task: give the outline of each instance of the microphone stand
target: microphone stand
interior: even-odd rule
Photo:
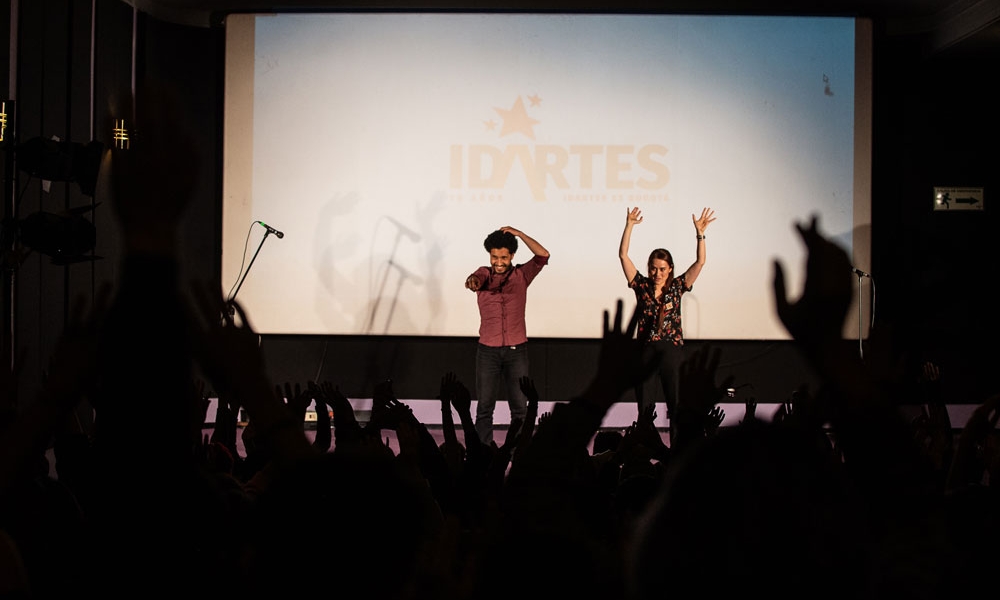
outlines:
[[[265,241],[271,233],[269,230],[265,230],[265,234],[258,245],[257,248],[236,288],[232,294],[227,300],[227,309],[231,317],[235,313],[235,309],[232,304],[233,301],[238,293]]]
[[[857,273],[858,281],[858,330],[859,356],[863,359],[863,349],[862,340],[863,336],[862,331],[862,325],[863,321],[862,316],[862,294],[861,292],[863,275]]]

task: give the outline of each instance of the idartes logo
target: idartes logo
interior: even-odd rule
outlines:
[[[497,136],[494,143],[453,144],[450,148],[450,189],[456,193],[464,191],[476,194],[499,194],[515,177],[523,179],[535,201],[545,201],[555,192],[571,199],[598,196],[662,196],[671,176],[665,160],[668,151],[665,145],[654,143],[631,144],[625,143],[602,143],[600,139],[585,143],[540,143],[539,138],[546,139],[544,125],[533,113],[541,112],[542,98],[535,94],[527,96],[528,104],[519,94],[510,106],[493,106],[491,113],[482,123],[486,133]]]

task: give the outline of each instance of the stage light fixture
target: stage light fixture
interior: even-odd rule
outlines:
[[[130,132],[127,126],[125,119],[115,119],[114,124],[113,133],[114,147],[119,150],[128,150],[130,147]]]
[[[16,146],[16,157],[19,168],[29,174],[50,181],[75,181],[85,195],[94,196],[104,145],[96,140],[84,144],[34,137]]]
[[[92,211],[94,207],[88,206],[70,210],[67,214],[57,214],[43,211],[39,211],[27,216],[18,223],[19,239],[24,246],[50,257],[54,265],[64,265],[81,262],[93,261],[103,257],[87,254],[94,249],[96,242],[96,227],[83,215]]]
[[[7,100],[0,102],[0,143],[7,141],[8,113],[8,108],[12,109],[12,102]]]

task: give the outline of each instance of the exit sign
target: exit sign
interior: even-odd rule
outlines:
[[[934,187],[933,210],[938,211],[984,211],[984,188],[978,187]]]

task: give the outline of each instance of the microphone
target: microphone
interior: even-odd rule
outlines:
[[[859,269],[854,267],[852,267],[852,272],[860,277],[866,277],[871,278],[870,274]]]
[[[400,231],[402,233],[409,237],[414,243],[419,243],[422,237],[416,232],[410,229],[395,219],[390,216],[386,215],[385,218],[394,224]]]
[[[263,226],[269,233],[273,234],[280,239],[284,237],[283,233],[271,227],[262,221],[257,221],[257,223]]]

